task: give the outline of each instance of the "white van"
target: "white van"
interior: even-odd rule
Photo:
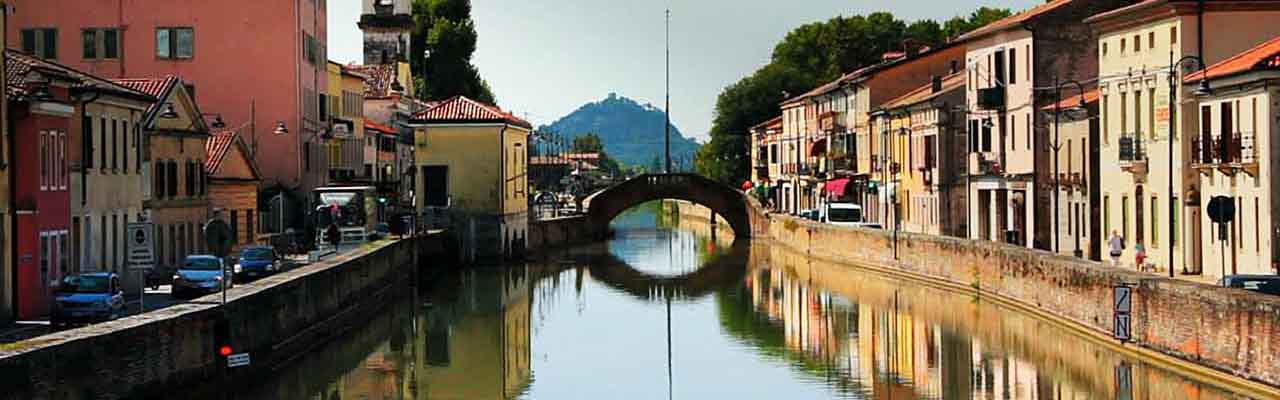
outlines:
[[[851,203],[829,203],[823,217],[823,221],[829,224],[843,226],[860,226],[864,225],[863,210],[859,205]]]

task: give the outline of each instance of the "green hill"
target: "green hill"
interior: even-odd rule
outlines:
[[[601,137],[606,153],[626,166],[648,167],[656,157],[660,159],[664,151],[664,129],[665,115],[661,109],[648,104],[641,104],[631,99],[611,94],[601,101],[586,104],[575,111],[550,124],[539,128],[542,132],[552,132],[571,138],[593,132]],[[684,137],[673,124],[671,131],[671,147],[673,163],[683,160],[688,164],[700,145],[694,140]]]

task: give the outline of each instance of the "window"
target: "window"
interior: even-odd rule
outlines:
[[[1101,132],[1103,144],[1109,143],[1109,138],[1108,127],[1106,121],[1106,115],[1108,114],[1108,110],[1107,106],[1108,102],[1108,95],[1103,95],[1101,99],[1100,110],[1100,124],[1099,124]]]
[[[57,44],[58,32],[56,28],[32,28],[21,30],[22,51],[26,53],[40,58],[49,59],[57,59]]]
[[[120,225],[118,219],[118,215],[111,215],[112,237],[111,243],[113,244],[120,243]],[[120,253],[113,250],[110,259],[111,270],[115,271],[119,269],[119,263]],[[104,239],[106,236],[104,233]]]
[[[85,114],[82,118],[82,136],[84,139],[82,143],[81,162],[81,168],[86,169],[93,168],[93,118]]]
[[[1005,54],[1004,50],[997,50],[994,54],[994,78],[996,81],[995,86],[1005,86],[1008,82],[1005,69],[1006,69]]]
[[[1016,84],[1017,78],[1017,57],[1016,48],[1014,48],[1009,50],[1009,85]]]
[[[122,173],[128,173],[129,158],[128,156],[129,140],[130,132],[129,121],[123,119],[121,122],[121,166]]]
[[[1179,222],[1180,216],[1180,208],[1179,197],[1173,197],[1171,202],[1172,206],[1171,213],[1171,227],[1173,227],[1171,234],[1171,246],[1177,246],[1179,237],[1180,226]]]
[[[319,57],[317,53],[318,47],[317,40],[310,33],[304,33],[302,47],[304,59],[309,63],[313,65],[317,63]]]
[[[166,192],[168,197],[172,198],[177,197],[178,191],[178,186],[177,165],[175,161],[171,160],[167,162],[167,167],[166,176],[167,180],[166,184],[167,188]]]
[[[1129,198],[1126,196],[1122,196],[1122,211],[1122,218],[1121,235],[1127,240],[1129,237]]]
[[[329,113],[330,109],[329,104],[329,100],[325,94],[321,93],[318,97],[319,120],[323,122],[324,121],[328,121]]]
[[[98,263],[97,270],[101,271],[105,269],[107,264],[106,254],[107,254],[106,240],[107,234],[107,217],[105,214],[100,216],[100,221],[101,227],[99,228],[102,234],[98,242],[100,252],[98,256]]]
[[[1170,44],[1174,44],[1178,43],[1178,38],[1177,27],[1176,26],[1170,28]]]
[[[157,28],[156,33],[156,54],[157,58],[166,59],[188,59],[193,58],[194,52],[194,29],[187,27],[167,27],[165,28]]]
[[[193,167],[193,163],[190,161],[184,162],[184,194],[189,197],[193,197],[196,193],[196,186],[195,171]]]
[[[139,123],[133,122],[133,133],[134,137],[133,144],[135,151],[135,172],[140,175],[142,172],[142,137]]]
[[[153,188],[153,195],[156,199],[160,199],[164,198],[166,192],[165,187],[167,180],[165,176],[165,164],[161,161],[155,161],[152,168],[154,177]]]
[[[1025,120],[1026,148],[1027,150],[1031,150],[1032,146],[1032,116],[1029,114],[1027,114]]]
[[[1103,216],[1102,220],[1103,224],[1103,228],[1102,232],[1105,237],[1109,237],[1110,233],[1110,207],[1109,196],[1104,196],[1103,199],[1102,208]]]
[[[1255,239],[1255,252],[1260,252],[1260,235],[1259,226],[1262,220],[1259,214],[1260,207],[1259,200],[1256,196],[1255,198],[1254,205],[1254,214],[1255,218],[1253,220]]]
[[[240,239],[239,232],[239,215],[238,210],[231,210],[230,217],[230,229],[233,240],[232,243],[237,244],[242,243]]]
[[[1134,91],[1134,123],[1135,121],[1134,129],[1135,137],[1141,138],[1142,134],[1141,124],[1142,120],[1141,116],[1142,104],[1142,92],[1139,90]]]
[[[245,218],[246,243],[252,243],[255,239],[254,210],[250,209],[246,211]]]
[[[1154,248],[1159,248],[1159,240],[1160,228],[1159,223],[1160,217],[1158,196],[1151,196],[1150,201],[1150,211],[1151,247]]]
[[[1140,38],[1142,37],[1138,34],[1135,34],[1133,38],[1133,49],[1135,53],[1139,52],[1141,49]]]
[[[1107,55],[1108,49],[1108,44],[1107,42],[1103,42],[1101,46],[1101,55],[1105,57]]]
[[[1119,110],[1120,108],[1120,113],[1121,131],[1122,137],[1127,133],[1131,132],[1125,132],[1128,128],[1127,101],[1128,97],[1128,93],[1122,92],[1121,95]]]
[[[304,167],[307,172],[311,172],[311,143],[304,143],[303,150],[303,159]]]
[[[1156,93],[1156,89],[1153,88],[1148,90],[1148,113],[1147,117],[1148,123],[1148,133],[1152,139],[1156,139],[1156,118],[1155,113]],[[1173,107],[1170,107],[1171,110]]]
[[[111,126],[111,167],[112,171],[117,171],[119,167],[119,149],[120,121],[113,120]]]
[[[40,159],[40,187],[42,191],[49,189],[49,166],[51,162],[49,158],[49,154],[48,131],[43,131],[39,133],[39,145],[40,151],[39,155]]]
[[[90,28],[82,30],[82,57],[86,60],[119,59],[119,30],[112,28]]]
[[[1125,38],[1121,38],[1120,41],[1120,55],[1124,55],[1127,46],[1127,42]]]
[[[1016,126],[1017,128],[1016,119],[1016,115],[1010,115],[1010,119],[1009,126],[1011,130],[1008,135],[1010,141],[1009,145],[1010,149],[1016,149]]]
[[[1150,49],[1154,49],[1155,43],[1155,32],[1153,31],[1148,33],[1148,48]]]
[[[107,133],[108,129],[106,116],[102,116],[100,119],[99,142],[99,163],[100,161],[99,167],[105,172],[107,165]]]

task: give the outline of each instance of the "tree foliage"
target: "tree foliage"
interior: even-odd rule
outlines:
[[[836,79],[842,74],[880,62],[885,53],[904,50],[904,43],[934,46],[1010,14],[1009,10],[983,7],[966,16],[958,16],[943,23],[931,20],[923,20],[907,23],[886,12],[878,12],[865,15],[839,16],[824,22],[805,24],[788,33],[774,48],[770,63],[723,90],[717,99],[710,141],[702,146],[697,153],[695,163],[700,174],[735,187],[749,177],[748,128],[780,114],[778,104],[789,95],[798,95],[819,85]]]
[[[424,71],[423,75],[415,78],[418,98],[425,100],[440,100],[459,95],[490,103],[494,103],[494,94],[471,61],[477,45],[478,36],[471,18],[471,0],[413,0],[412,7],[414,27],[411,37],[413,53],[409,55],[413,71]]]

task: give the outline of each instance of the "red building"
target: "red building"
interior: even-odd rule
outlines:
[[[83,0],[9,0],[18,11],[10,17],[6,35],[12,47],[105,78],[177,76],[193,86],[195,97],[205,112],[220,114],[228,127],[237,128],[249,143],[257,143],[261,154],[271,155],[256,160],[264,176],[264,185],[303,190],[324,184],[327,176],[318,134],[326,129],[327,103],[326,0],[273,1],[253,0],[201,1],[176,2],[164,0],[94,1],[91,6]],[[282,123],[289,133],[275,134]]]

